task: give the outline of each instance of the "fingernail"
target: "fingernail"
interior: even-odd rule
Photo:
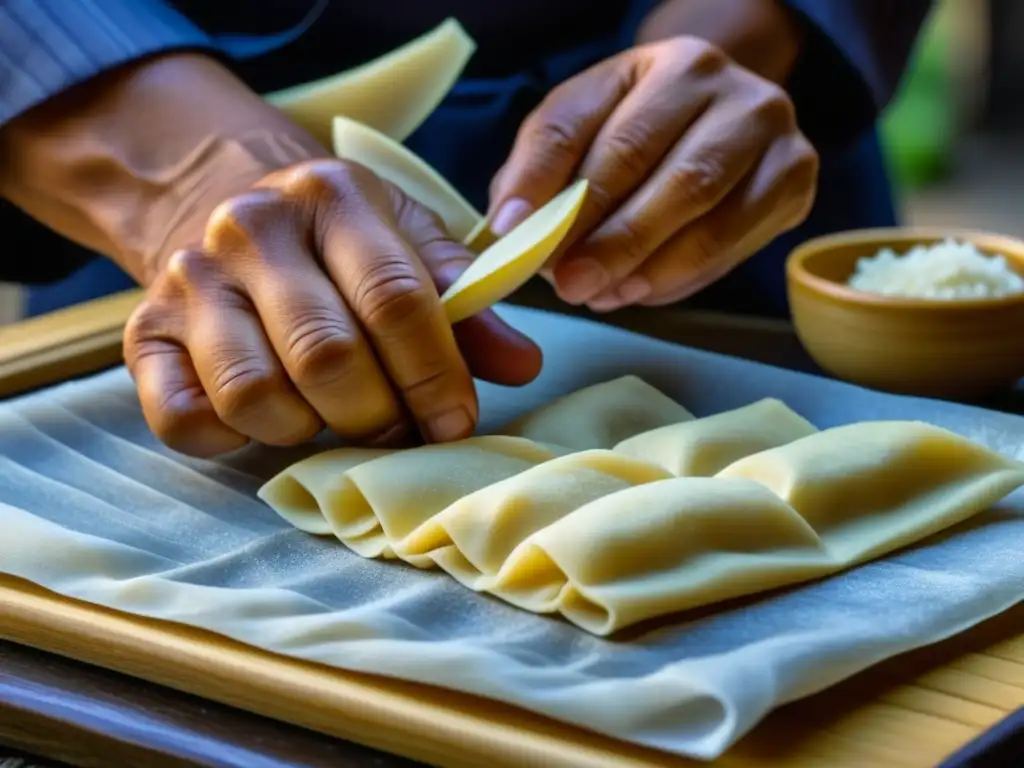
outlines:
[[[500,237],[507,234],[533,213],[533,207],[525,200],[521,198],[511,198],[500,207],[493,220],[490,227],[492,232]]]
[[[589,300],[604,289],[609,279],[607,272],[601,264],[593,259],[584,257],[564,262],[558,265],[556,280],[559,293],[564,300],[573,304],[581,304]]]
[[[595,298],[587,302],[587,307],[592,311],[598,313],[610,312],[620,308],[623,304],[622,300],[613,294],[607,294]]]
[[[626,279],[618,288],[616,292],[620,300],[626,304],[632,304],[641,301],[649,296],[652,291],[652,287],[650,283],[642,277],[634,275]]]
[[[427,437],[433,442],[447,442],[471,436],[474,427],[472,419],[464,408],[459,407],[429,419],[426,424]]]

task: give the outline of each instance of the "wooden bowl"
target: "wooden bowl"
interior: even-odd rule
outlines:
[[[806,350],[825,371],[850,382],[879,390],[940,398],[973,399],[1008,389],[1024,376],[1024,294],[1001,298],[950,300],[893,297],[854,290],[846,285],[859,258],[871,256],[886,247],[902,254],[917,244],[931,245],[948,237],[974,244],[982,253],[1005,255],[1008,265],[1024,276],[1024,241],[995,234],[955,230],[891,228],[851,231],[814,239],[793,250],[786,263],[787,286],[795,330]]]

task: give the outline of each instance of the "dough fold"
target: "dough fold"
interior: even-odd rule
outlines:
[[[693,414],[661,392],[635,376],[630,375],[587,387],[557,399],[504,427],[502,433],[524,437],[538,442],[560,444],[571,450],[610,449],[628,438],[657,428],[693,420]]]
[[[815,433],[818,429],[776,399],[764,399],[748,406],[699,419],[682,422],[647,431],[623,441],[614,447],[614,451],[658,463],[676,476],[710,477],[740,458],[783,445]]]
[[[461,498],[428,520],[395,547],[396,554],[413,563],[427,557],[463,584],[477,591],[490,590],[493,579],[515,546],[528,536],[554,523],[589,502],[620,490],[671,477],[662,467],[604,450],[592,450],[565,455],[534,467]]]
[[[473,492],[556,457],[563,449],[545,446],[520,438],[505,436],[482,436],[446,444],[434,444],[398,452],[340,449],[308,458],[282,471],[259,491],[260,497],[298,527],[313,533],[331,533],[360,556],[394,558],[391,542],[402,539],[435,514]],[[429,565],[429,561],[411,559],[409,563]]]
[[[1024,465],[941,428],[909,421],[865,422],[820,431],[776,399],[766,399],[739,409],[699,419],[637,377],[622,377],[560,398],[508,426],[504,434],[396,452],[347,449],[316,455],[282,472],[262,489],[259,495],[295,526],[315,534],[331,534],[364,557],[399,558],[419,568],[439,567],[465,586],[537,613],[557,613],[591,633],[604,636],[642,621],[827,576],[914,543],[981,512],[1024,484]]]
[[[963,521],[986,509],[1024,483],[1024,465],[949,431],[925,423],[908,421],[862,422],[829,429],[786,445],[741,459],[718,474],[719,478],[745,478],[761,483],[793,507],[823,538],[835,561],[846,566],[873,559]]]

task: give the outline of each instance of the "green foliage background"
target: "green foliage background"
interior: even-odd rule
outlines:
[[[949,42],[951,31],[950,15],[942,12],[939,8],[923,31],[897,97],[882,117],[880,129],[884,151],[894,182],[899,189],[914,189],[942,179],[949,171],[955,132],[955,108],[949,72]]]

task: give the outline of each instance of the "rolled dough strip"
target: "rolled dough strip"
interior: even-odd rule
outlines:
[[[506,298],[536,274],[556,250],[573,225],[587,193],[588,181],[581,179],[562,192],[505,236],[499,239],[482,253],[441,297],[449,320],[453,324],[473,316]]]
[[[347,117],[340,116],[333,119],[333,144],[335,154],[340,158],[357,162],[373,171],[379,177],[395,185],[413,199],[434,211],[442,219],[453,238],[464,241],[481,238],[483,217],[450,183],[427,163],[405,147],[381,132]]]
[[[404,141],[435,109],[452,87],[476,49],[476,44],[456,19],[448,19],[431,31],[380,58],[341,73],[311,83],[295,86],[269,94],[265,98],[302,126],[327,148],[331,146],[333,117],[343,115],[375,128],[399,141]]]

